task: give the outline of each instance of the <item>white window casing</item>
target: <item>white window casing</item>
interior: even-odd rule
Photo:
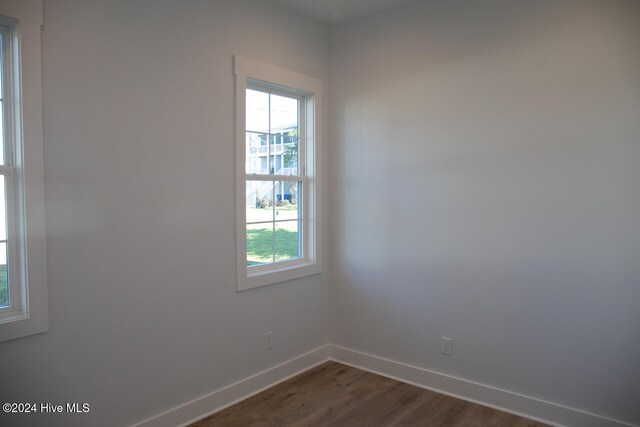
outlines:
[[[322,83],[320,79],[240,56],[235,55],[233,65],[233,71],[235,79],[235,129],[236,169],[237,289],[241,291],[320,273],[321,267],[319,202],[320,190],[319,168],[317,151],[320,140],[322,102]],[[246,182],[251,180],[276,181],[296,181],[302,183],[302,196],[300,201],[302,212],[301,249],[301,257],[284,261],[252,266],[247,265],[246,225],[247,221]],[[299,137],[299,175],[294,176],[249,174],[246,170],[246,96],[247,88],[296,98],[300,100]]]
[[[49,327],[46,263],[46,248],[44,192],[43,143],[41,39],[43,16],[43,0],[5,0],[0,6],[0,24],[3,30],[3,119],[5,150],[5,161],[0,170],[6,181],[8,268],[9,306],[0,309],[0,342],[46,331]]]

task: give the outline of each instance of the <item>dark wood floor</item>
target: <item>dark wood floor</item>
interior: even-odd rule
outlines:
[[[190,427],[235,426],[349,426],[434,426],[489,426],[538,427],[546,425],[516,416],[433,392],[334,362],[327,362],[241,402],[195,423]]]

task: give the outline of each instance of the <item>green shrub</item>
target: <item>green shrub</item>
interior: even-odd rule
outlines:
[[[257,199],[256,202],[256,207],[258,208],[267,209],[265,208],[270,208],[272,205],[271,201],[268,199]]]

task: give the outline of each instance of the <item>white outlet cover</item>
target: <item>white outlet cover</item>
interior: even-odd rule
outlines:
[[[441,345],[441,353],[447,355],[452,355],[453,347],[453,339],[448,337],[441,337],[442,340]]]
[[[271,349],[273,345],[272,340],[272,331],[271,331],[264,333],[264,346],[265,350]]]

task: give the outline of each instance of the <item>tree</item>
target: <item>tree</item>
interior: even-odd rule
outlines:
[[[285,144],[284,156],[284,160],[286,167],[291,168],[298,168],[299,148],[299,141],[297,140],[298,134],[298,129],[297,127],[290,130],[286,133],[284,135],[285,138],[290,137],[294,137],[289,139],[297,142],[289,143]]]

